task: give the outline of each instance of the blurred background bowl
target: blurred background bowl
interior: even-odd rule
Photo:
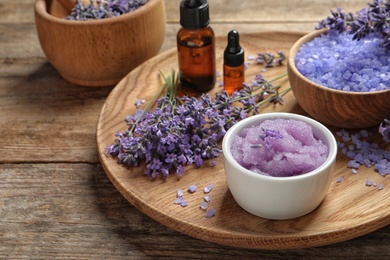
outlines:
[[[295,65],[295,57],[301,47],[304,43],[308,42],[326,32],[326,30],[319,30],[308,34],[297,41],[292,47],[289,54],[287,67],[290,83],[294,94],[298,103],[310,116],[323,123],[332,126],[343,128],[364,128],[378,125],[386,118],[390,118],[390,89],[372,92],[352,92],[336,90],[314,83],[299,72]]]
[[[163,0],[150,0],[144,5],[135,11],[115,17],[98,20],[78,21],[73,21],[62,19],[70,12],[56,0],[37,0],[35,4],[35,18],[38,37],[42,48],[48,60],[58,71],[63,78],[75,84],[87,86],[104,86],[115,85],[127,74],[139,65],[159,52],[165,37],[165,8]]]

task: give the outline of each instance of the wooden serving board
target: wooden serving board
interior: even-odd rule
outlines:
[[[240,208],[231,195],[226,182],[223,166],[223,157],[218,158],[216,167],[210,167],[207,162],[202,168],[188,167],[184,176],[180,178],[173,174],[166,179],[159,178],[152,180],[144,175],[144,166],[136,167],[126,167],[117,163],[117,159],[106,155],[105,148],[114,142],[116,131],[123,131],[127,129],[124,119],[126,115],[133,114],[136,109],[134,105],[136,99],[150,100],[162,83],[158,71],[169,74],[172,68],[178,70],[176,50],[172,49],[153,58],[131,72],[116,86],[108,97],[101,111],[97,127],[97,141],[100,160],[110,180],[126,199],[141,211],[157,221],[173,229],[203,240],[228,245],[247,248],[269,249],[298,248],[319,246],[351,239],[370,232],[390,224],[390,177],[382,177],[371,168],[362,167],[356,176],[346,167],[348,159],[340,153],[337,158],[337,169],[334,174],[334,178],[328,194],[321,205],[313,212],[305,216],[290,220],[269,220],[254,216]],[[303,35],[295,33],[267,32],[250,35],[241,35],[241,44],[247,56],[267,51],[284,51],[287,55],[291,45]],[[281,105],[263,105],[261,112],[280,111],[305,114],[297,103],[292,92],[288,92],[284,97],[285,103]],[[269,69],[265,72],[261,71],[263,67],[252,63],[246,72],[246,82],[250,83],[256,73],[262,73],[268,80],[286,71],[286,66]],[[216,210],[215,217],[205,218],[205,212],[199,206],[204,197],[203,188],[212,183],[214,187],[210,194],[211,201],[208,207]],[[222,57],[226,42],[225,38],[217,38],[217,70],[222,72]],[[185,199],[190,203],[186,208],[174,204],[177,189],[183,189]],[[384,189],[366,186],[365,182],[367,178],[379,184],[384,184]],[[190,184],[197,184],[198,190],[192,194],[185,192]],[[380,142],[381,138],[376,129],[372,129],[374,141]],[[288,79],[281,81],[284,87],[288,87]],[[336,183],[337,177],[342,177],[342,183]],[[213,91],[221,91],[217,84]],[[330,128],[334,133],[340,129]],[[223,80],[220,76],[217,81]]]

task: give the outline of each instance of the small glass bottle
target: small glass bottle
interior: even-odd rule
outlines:
[[[211,90],[215,86],[216,76],[215,53],[215,37],[212,28],[208,26],[210,21],[209,16],[209,8],[207,0],[182,0],[180,4],[180,23],[182,27],[177,34],[177,40],[178,60],[181,84],[184,88],[189,87],[194,90],[204,92]]]
[[[224,59],[223,74],[224,78],[223,82],[224,84],[224,88],[230,96],[234,91],[243,89],[243,84],[245,80],[244,55],[244,51],[241,47],[239,43],[239,33],[235,30],[233,30],[228,33],[227,39],[228,43],[226,48],[224,52]]]

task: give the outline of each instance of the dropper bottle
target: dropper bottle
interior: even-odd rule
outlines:
[[[235,30],[233,30],[228,33],[227,39],[228,43],[226,48],[224,52],[224,57],[223,74],[224,78],[223,82],[224,84],[224,88],[230,96],[234,91],[243,89],[243,84],[245,80],[244,55],[244,51],[241,47],[239,41],[239,33]]]
[[[177,40],[178,60],[180,75],[180,80],[183,87],[202,92],[207,92],[213,88],[216,80],[215,49],[215,38],[213,30],[209,25],[209,6],[207,0],[181,0],[180,5],[180,23],[182,27],[177,34]]]

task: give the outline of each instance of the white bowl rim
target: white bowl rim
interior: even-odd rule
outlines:
[[[308,178],[321,172],[325,169],[331,166],[335,160],[337,155],[337,145],[336,140],[333,135],[328,128],[319,122],[311,118],[301,115],[293,113],[283,112],[268,112],[270,113],[265,113],[251,116],[247,118],[242,120],[234,125],[228,130],[223,139],[222,144],[223,155],[225,159],[230,161],[233,165],[241,170],[241,172],[251,178],[269,181],[274,182],[286,182],[297,181]],[[324,163],[320,166],[314,170],[303,174],[293,176],[279,177],[263,175],[249,170],[239,164],[233,157],[230,150],[229,139],[232,139],[234,134],[249,125],[253,125],[252,123],[258,120],[263,121],[269,119],[278,119],[276,118],[287,119],[293,119],[305,122],[323,132],[329,141],[328,150],[328,156]]]

